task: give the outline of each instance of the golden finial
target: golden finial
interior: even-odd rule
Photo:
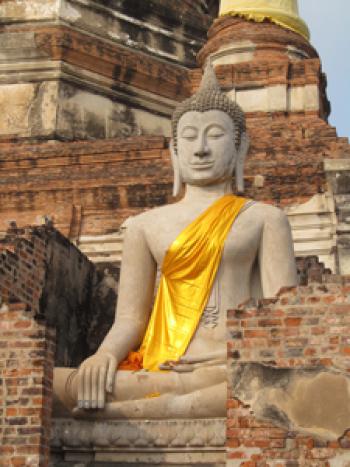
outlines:
[[[310,33],[307,24],[299,17],[298,4],[297,0],[221,0],[220,7],[219,16],[231,15],[234,16],[241,16],[247,19],[261,22],[267,19],[283,27],[291,30],[301,35],[308,40],[310,39]]]

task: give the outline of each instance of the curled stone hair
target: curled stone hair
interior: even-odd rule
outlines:
[[[244,113],[240,106],[229,98],[221,89],[210,60],[206,66],[200,87],[197,93],[182,102],[176,107],[172,117],[172,129],[174,149],[177,154],[177,129],[180,118],[186,113],[190,111],[204,112],[212,110],[219,110],[224,112],[229,115],[233,122],[235,134],[234,135],[236,148],[239,148],[242,134],[246,132],[246,125]]]

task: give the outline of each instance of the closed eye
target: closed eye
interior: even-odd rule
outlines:
[[[198,136],[198,130],[197,130],[193,127],[185,127],[181,134],[182,139],[183,138],[189,140],[195,140]]]
[[[190,141],[194,141],[197,137],[197,135],[182,135],[182,138]]]
[[[222,137],[226,134],[224,130],[220,127],[216,126],[212,126],[209,130],[208,129],[207,136],[212,139],[217,139]]]

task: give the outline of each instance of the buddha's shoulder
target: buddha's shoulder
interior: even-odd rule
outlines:
[[[242,213],[245,217],[254,219],[259,220],[264,224],[276,224],[276,225],[288,222],[287,216],[284,211],[277,207],[272,205],[259,202],[251,201],[248,205],[244,212]]]
[[[160,223],[164,220],[165,222],[169,222],[169,221],[175,213],[177,204],[176,203],[154,208],[143,212],[134,216],[129,217],[123,224],[123,229],[136,229],[145,230],[151,225],[153,226]]]

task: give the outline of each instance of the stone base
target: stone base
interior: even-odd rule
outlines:
[[[225,465],[226,457],[225,443],[226,433],[226,419],[178,420],[142,420],[138,421],[120,420],[104,422],[96,421],[86,421],[67,419],[56,419],[53,424],[51,447],[52,456],[51,461],[52,467],[66,467],[75,465],[103,467],[121,465],[139,465],[176,466],[191,465],[210,466]]]

